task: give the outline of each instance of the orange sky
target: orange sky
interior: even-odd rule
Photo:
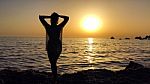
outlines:
[[[149,21],[150,23],[150,16],[149,18],[150,12],[150,0],[85,0],[35,0],[5,0],[1,0],[0,3],[0,18],[1,16],[0,25],[0,36],[29,36],[38,37],[45,36],[45,32],[44,28],[40,22],[38,18],[39,15],[49,15],[54,12],[56,12],[60,14],[68,15],[70,18],[69,22],[67,24],[64,29],[64,33],[63,36],[66,37],[108,37],[112,36],[121,37],[129,37],[140,36],[138,35],[144,36],[148,34],[150,34],[150,26]],[[83,18],[83,17],[87,15],[93,15],[97,16],[102,20],[103,24],[102,28],[98,30],[99,31],[93,33],[89,33],[84,31],[80,24],[80,22]]]

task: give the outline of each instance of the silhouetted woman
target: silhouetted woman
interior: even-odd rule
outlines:
[[[61,53],[62,49],[62,32],[63,28],[66,24],[68,22],[69,18],[68,16],[58,15],[58,14],[54,12],[54,13],[51,14],[51,16],[39,16],[39,18],[44,27],[45,27],[47,35],[46,36],[46,48],[48,55],[49,60],[51,64],[51,67],[52,73],[54,77],[54,81],[56,81],[57,77],[57,66],[56,64],[59,57]],[[59,17],[64,19],[59,25],[58,23]],[[47,23],[45,19],[50,19],[50,24]]]

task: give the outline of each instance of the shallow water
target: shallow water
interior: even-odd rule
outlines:
[[[61,55],[58,61],[58,72],[61,73],[72,73],[78,71],[90,69],[103,69],[103,68],[111,70],[117,70],[124,69],[126,65],[128,65],[129,61],[135,61],[144,65],[148,67],[150,67],[150,40],[117,40],[94,38],[63,38],[63,50]],[[20,69],[22,70],[31,69],[50,72],[50,65],[45,48],[45,38],[30,38],[4,37],[0,37],[0,69],[11,68]]]

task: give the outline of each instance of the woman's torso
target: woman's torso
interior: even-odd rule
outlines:
[[[48,52],[52,52],[55,53],[53,52],[60,53],[61,53],[62,49],[62,42],[60,38],[61,37],[61,33],[60,35],[61,31],[60,29],[57,25],[57,27],[50,27],[47,32],[49,37],[48,40],[48,46],[47,44],[48,50],[47,48]]]

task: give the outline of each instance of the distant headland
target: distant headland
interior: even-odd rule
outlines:
[[[146,35],[145,37],[138,36],[134,37],[134,39],[143,40],[150,40],[150,35]],[[124,39],[129,40],[130,38],[129,37],[125,37]],[[115,39],[115,37],[113,36],[111,36],[110,39]],[[122,40],[122,38],[119,38],[119,40]]]
[[[135,39],[144,40],[150,40],[150,35],[145,36],[143,39],[141,36],[135,37]]]

